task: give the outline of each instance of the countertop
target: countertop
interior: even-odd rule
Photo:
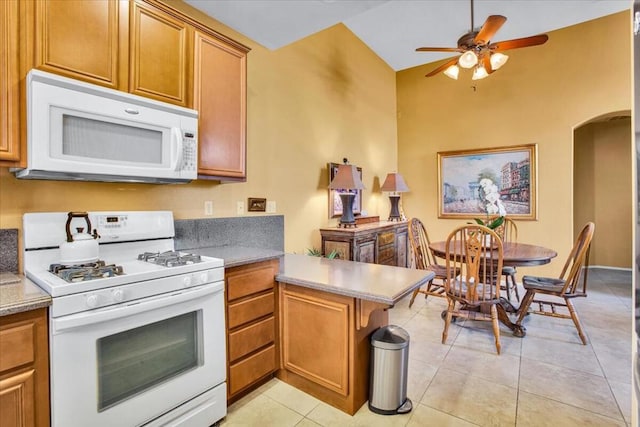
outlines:
[[[221,246],[217,247],[206,247],[180,250],[182,251],[189,252],[205,256],[223,259],[225,268],[228,268],[241,265],[273,259],[281,257],[284,253],[280,251],[269,249],[254,248],[237,246]]]
[[[0,316],[8,315],[20,312],[27,311],[49,306],[51,303],[51,298],[47,293],[32,282],[23,275],[17,275],[21,281],[14,283],[0,285]]]
[[[429,271],[365,263],[295,254],[285,254],[281,260],[280,272],[276,277],[277,281],[356,298],[369,301],[383,303],[392,306],[414,289],[426,283],[434,277],[434,273]]]

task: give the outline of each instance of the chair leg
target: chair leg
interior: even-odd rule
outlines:
[[[513,286],[514,291],[517,301],[520,302],[519,292],[518,290],[517,283],[515,278],[515,274],[511,275],[508,276],[511,278],[511,283]]]
[[[523,298],[518,311],[519,314],[515,324],[521,325],[523,319],[526,315],[535,295],[534,291],[527,290]]]
[[[583,332],[577,313],[573,305],[569,299],[565,298],[566,305],[570,313],[572,319],[580,337],[583,344],[584,345],[588,344],[587,343],[586,338]]]
[[[442,344],[445,344],[448,336],[448,329],[452,319],[452,315],[455,305],[455,301],[449,299],[448,302],[447,312],[446,314],[444,327],[442,335]]]
[[[505,288],[508,302],[509,301],[511,300],[510,292],[509,275],[505,275]]]
[[[409,308],[411,308],[417,295],[420,291],[419,287],[415,289],[410,300],[409,304]]]
[[[429,295],[429,292],[431,292],[431,289],[433,285],[433,280],[432,280],[428,282],[427,287],[427,293],[425,293],[425,301]]]
[[[491,304],[491,316],[493,328],[493,331],[495,339],[495,344],[497,352],[499,356],[501,351],[500,336],[500,332],[497,313],[497,309],[495,304]]]

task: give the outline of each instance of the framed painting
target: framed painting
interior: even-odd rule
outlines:
[[[341,216],[343,211],[342,204],[342,200],[339,195],[339,194],[345,190],[337,190],[329,189],[329,218],[332,218]],[[362,190],[355,190],[356,194],[353,205],[353,214],[360,214],[362,210]],[[336,176],[339,164],[337,163],[328,163],[329,179],[329,185],[335,176]],[[356,167],[361,180],[362,180],[362,167]]]
[[[489,180],[497,187],[499,198],[508,216],[516,219],[537,220],[537,144],[524,145],[484,149],[438,152],[438,218],[475,218],[487,214],[481,199],[480,183]]]

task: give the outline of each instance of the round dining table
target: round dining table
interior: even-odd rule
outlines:
[[[551,249],[540,246],[515,242],[503,242],[503,265],[516,267],[519,266],[535,266],[547,264],[557,256],[557,252]],[[511,304],[506,298],[500,297],[500,304],[496,304],[499,320],[512,331],[514,336],[519,337],[524,337],[527,333],[525,327],[512,322],[507,313],[519,314],[518,309]],[[438,258],[446,259],[446,241],[430,243],[429,247]]]

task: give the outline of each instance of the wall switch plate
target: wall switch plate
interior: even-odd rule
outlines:
[[[266,212],[269,213],[275,213],[276,211],[276,202],[274,201],[267,201],[266,206]]]
[[[244,201],[237,201],[237,215],[244,215],[245,211],[245,208]]]
[[[204,215],[207,216],[212,216],[213,214],[213,201],[205,201],[204,204]]]

